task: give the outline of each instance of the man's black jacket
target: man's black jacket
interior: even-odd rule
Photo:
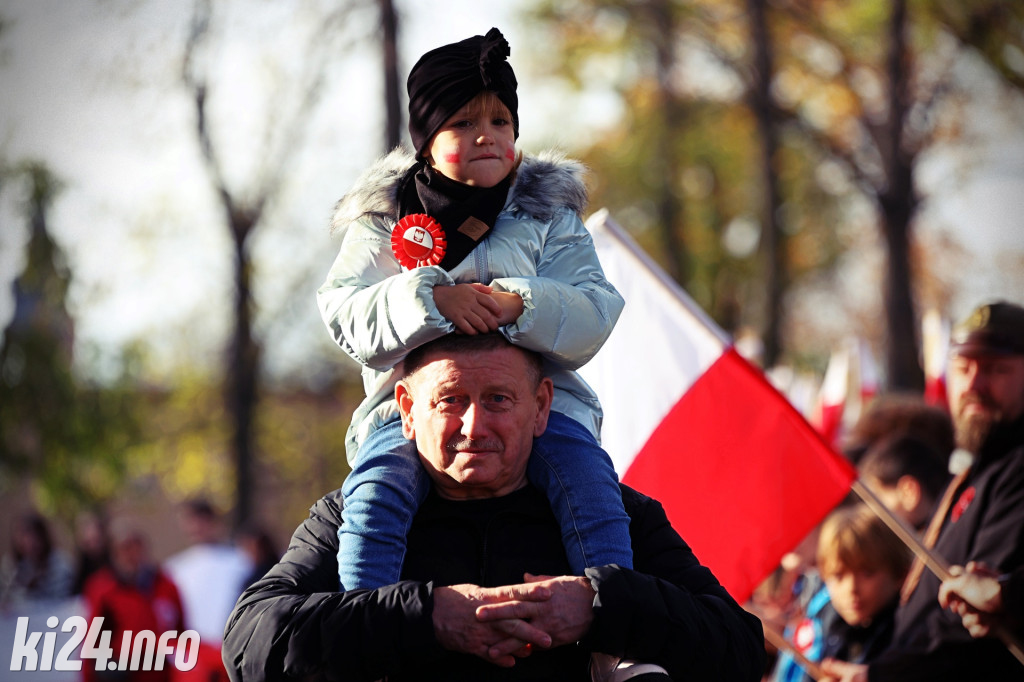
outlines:
[[[1024,420],[1023,416],[1015,422],[996,428],[979,453],[959,498],[948,514],[934,549],[935,553],[951,564],[964,565],[970,561],[984,562],[998,571],[1008,573],[1024,566]],[[890,649],[869,666],[868,682],[961,682],[965,680],[984,680],[988,682],[1024,680],[1024,666],[1014,659],[1003,644],[993,637],[973,639],[963,626],[960,616],[941,608],[937,599],[940,580],[927,569],[908,601],[897,610],[895,634]]]
[[[283,560],[241,596],[225,632],[223,658],[233,680],[315,679],[352,680],[589,680],[587,664],[591,650],[662,664],[676,680],[759,681],[766,655],[759,620],[741,609],[671,527],[659,503],[623,486],[623,500],[630,517],[635,571],[608,565],[587,570],[596,593],[594,623],[584,642],[534,654],[507,670],[474,657],[445,651],[435,639],[432,621],[433,587],[463,583],[493,586],[523,582],[523,574],[564,575],[569,571],[557,524],[543,495],[531,486],[497,499],[451,502],[432,494],[418,512],[411,530],[402,582],[375,590],[337,591],[337,531],[341,518],[341,497],[338,490],[318,501],[297,531]]]

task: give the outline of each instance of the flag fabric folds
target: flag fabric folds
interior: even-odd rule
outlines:
[[[924,399],[929,404],[948,409],[946,384],[947,354],[949,346],[950,328],[948,320],[944,319],[936,309],[929,309],[922,317],[923,364],[925,379]]]
[[[826,369],[815,411],[810,420],[827,443],[840,451],[848,430],[864,413],[877,394],[879,386],[877,366],[867,342],[857,337],[849,337],[843,342],[842,346],[833,351]]]
[[[833,351],[826,369],[814,417],[814,424],[826,442],[837,448],[842,436],[843,419],[845,414],[849,390],[849,355],[845,347]]]
[[[586,221],[606,275],[627,300],[625,309],[605,346],[580,372],[600,396],[605,414],[601,440],[625,483],[661,501],[672,524],[735,599],[742,602],[815,525],[848,493],[856,473],[847,461],[837,455],[762,374],[737,353],[728,337],[638,246],[603,210]]]

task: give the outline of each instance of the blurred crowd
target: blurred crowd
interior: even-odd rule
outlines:
[[[912,552],[859,497],[851,493],[784,561],[753,597],[753,606],[767,627],[783,632],[796,651],[776,650],[767,679],[773,682],[800,682],[817,678],[807,667],[830,657],[866,664],[890,644],[902,585],[911,566]],[[911,529],[923,532],[951,475],[948,468],[956,446],[952,421],[948,411],[915,396],[895,395],[877,398],[846,436],[842,452],[857,469],[860,478],[896,517]]]
[[[159,670],[133,672],[96,670],[88,661],[71,679],[101,682],[108,680],[144,680],[153,682],[201,679],[207,682],[227,679],[219,653],[225,623],[240,593],[264,574],[281,556],[270,535],[263,527],[247,526],[228,539],[219,514],[207,500],[195,499],[182,505],[178,519],[188,539],[188,546],[159,563],[152,558],[149,537],[132,518],[88,515],[78,520],[72,553],[56,545],[51,521],[37,512],[27,512],[13,520],[10,550],[0,559],[0,615],[5,647],[12,644],[17,618],[29,616],[29,631],[42,631],[48,617],[82,615],[91,623],[93,618],[103,617],[103,630],[111,632],[110,644],[115,662],[121,660],[122,633],[148,631],[156,633],[194,631],[199,635],[198,663],[191,671],[181,671],[168,664]]]
[[[833,510],[760,586],[746,607],[763,620],[769,657],[764,682],[867,682],[870,667],[872,680],[907,680],[900,671],[917,670],[913,679],[1020,679],[1024,657],[1019,642],[1024,630],[1024,568],[1020,564],[1024,506],[1024,308],[1006,303],[981,307],[955,338],[948,407],[928,402],[921,396],[877,396],[843,439],[841,451],[859,474],[850,496]],[[277,562],[280,555],[264,528],[243,528],[229,541],[220,518],[209,502],[197,499],[181,506],[180,522],[190,544],[159,564],[151,557],[147,535],[129,518],[82,517],[71,555],[56,547],[48,519],[32,512],[15,520],[10,549],[0,561],[0,645],[13,642],[13,620],[24,615],[40,615],[29,630],[38,632],[49,615],[76,613],[90,619],[102,617],[117,661],[124,632],[194,630],[199,636],[198,666],[187,672],[166,669],[129,673],[84,668],[77,680],[227,680],[219,649],[226,623],[239,595]],[[952,562],[947,570],[924,569],[920,558],[930,550]],[[959,666],[967,676],[942,674]]]

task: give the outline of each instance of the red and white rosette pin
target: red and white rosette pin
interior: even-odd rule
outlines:
[[[402,266],[411,269],[421,266],[439,264],[446,253],[446,242],[441,226],[432,218],[425,214],[411,214],[402,218],[393,229],[391,243],[393,251]]]

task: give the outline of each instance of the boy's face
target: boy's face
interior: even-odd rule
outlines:
[[[434,169],[451,179],[468,185],[489,188],[498,184],[511,172],[515,161],[515,142],[514,129],[510,114],[504,106],[480,106],[479,100],[473,100],[447,120],[432,140],[429,149],[430,162]]]
[[[879,612],[896,597],[901,587],[901,581],[894,577],[891,572],[882,568],[869,568],[863,567],[853,570],[838,562],[830,571],[823,572],[825,583],[836,611],[845,622],[853,626],[867,626]]]

